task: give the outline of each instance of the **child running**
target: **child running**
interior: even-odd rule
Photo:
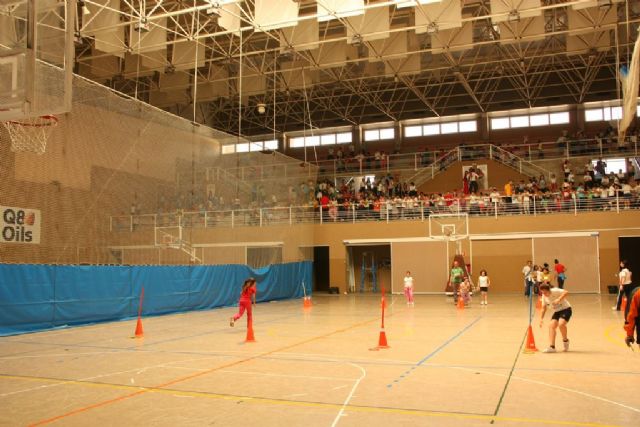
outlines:
[[[404,279],[404,293],[407,301],[407,305],[414,305],[413,289],[414,281],[411,275],[410,271],[407,271],[405,276]]]
[[[488,305],[487,298],[488,292],[490,284],[490,280],[487,274],[487,271],[483,269],[480,271],[480,275],[478,279],[478,286],[480,287],[481,295],[481,300],[480,305]]]
[[[245,310],[247,311],[247,318],[248,322],[252,322],[252,301],[255,305],[256,297],[256,280],[253,278],[249,278],[244,281],[242,288],[241,295],[239,301],[239,311],[237,314],[230,318],[230,326],[233,327],[236,321],[243,315]]]
[[[551,288],[548,283],[543,283],[540,287],[540,291],[543,296],[543,303],[540,324],[541,328],[543,324],[543,319],[547,309],[547,306],[551,306],[554,312],[549,327],[549,336],[550,344],[548,348],[542,351],[545,353],[556,353],[555,345],[556,331],[559,327],[563,340],[563,348],[565,352],[569,350],[569,340],[567,336],[567,324],[572,315],[572,309],[570,304],[566,298],[568,291],[560,288]]]

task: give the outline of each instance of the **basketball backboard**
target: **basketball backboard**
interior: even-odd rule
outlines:
[[[436,240],[440,240],[453,241],[467,238],[469,234],[468,223],[468,214],[464,213],[456,213],[452,214],[431,214],[428,218],[429,229],[428,229],[429,237]]]
[[[59,114],[70,111],[74,56],[74,22],[76,11],[76,0],[0,0],[0,121],[18,120],[54,114]]]

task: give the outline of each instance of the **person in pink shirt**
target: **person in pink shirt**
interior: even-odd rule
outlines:
[[[253,278],[249,278],[244,281],[242,288],[241,295],[239,301],[239,311],[237,314],[230,318],[230,326],[233,327],[236,321],[243,315],[246,309],[248,322],[252,322],[252,302],[255,306],[256,296],[256,280]]]

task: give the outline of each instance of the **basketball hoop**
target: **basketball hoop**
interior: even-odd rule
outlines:
[[[46,115],[38,117],[7,121],[2,123],[9,134],[11,141],[11,147],[12,151],[17,152],[21,151],[26,152],[32,152],[39,155],[45,152],[47,141],[52,130],[58,123],[58,119],[52,115]]]

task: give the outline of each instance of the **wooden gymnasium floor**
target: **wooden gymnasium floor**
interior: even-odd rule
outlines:
[[[418,296],[415,307],[407,307],[401,294],[389,298],[385,330],[390,349],[371,351],[378,343],[380,328],[379,296],[316,296],[312,308],[304,311],[301,300],[257,304],[255,312],[255,343],[245,343],[246,323],[240,320],[234,329],[227,324],[234,307],[143,319],[144,338],[132,339],[136,321],[117,322],[0,338],[0,426],[31,425],[274,426],[482,426],[491,424],[505,426],[575,425],[580,426],[640,426],[640,352],[624,347],[621,314],[611,311],[612,295],[573,295],[569,298],[575,309],[570,325],[571,352],[554,354],[523,354],[528,308],[523,297],[515,295],[492,296],[488,307],[479,306],[477,298],[469,309],[459,310],[439,296]],[[547,329],[540,330],[534,320],[535,340],[539,350],[547,344]]]

